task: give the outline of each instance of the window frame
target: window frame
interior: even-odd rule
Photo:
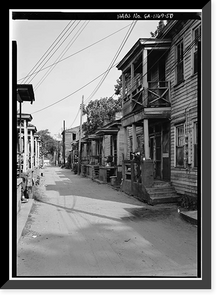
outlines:
[[[198,168],[198,120],[194,120],[196,121],[193,121],[193,136],[192,147],[192,151],[193,155],[192,156],[192,167],[194,168]],[[197,146],[196,152],[196,156],[195,157],[195,146],[196,144]],[[195,159],[195,158],[196,157],[196,160]]]
[[[201,41],[201,24],[199,24],[194,28],[192,30],[192,42],[195,42],[195,35],[196,37],[195,32],[198,30],[200,30],[200,36],[197,41],[194,45],[192,49],[192,75],[197,74],[198,70],[198,68],[197,66],[195,71],[195,61],[198,61],[198,56],[195,60],[195,55],[196,55],[198,50],[197,49],[198,41]]]
[[[184,168],[184,159],[185,151],[184,153],[185,139],[185,123],[183,122],[184,123],[175,124],[175,145],[174,149],[175,151],[174,162],[174,166],[177,168]],[[177,151],[178,147],[179,148],[183,149],[183,164],[178,164]],[[178,138],[181,136],[178,136],[178,130],[179,128],[183,128],[183,140],[182,145],[178,145]]]
[[[180,39],[175,46],[175,52],[176,68],[175,67],[176,75],[176,85],[178,85],[182,82],[184,81],[184,55],[183,57],[184,51],[184,43],[183,39]],[[181,67],[182,65],[182,71],[181,78],[178,78],[179,71],[178,73],[179,66]],[[180,60],[177,59],[179,59],[178,56],[178,50],[179,50],[180,53],[179,56],[180,56]],[[178,49],[179,48],[178,47],[182,48],[182,49],[182,51]],[[181,43],[182,45],[182,47],[181,47]]]

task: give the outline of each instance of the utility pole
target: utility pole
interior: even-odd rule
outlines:
[[[65,120],[63,120],[63,156],[64,168],[65,166]]]
[[[78,174],[80,174],[81,170],[81,164],[80,166],[81,158],[81,147],[82,131],[82,118],[83,110],[84,96],[82,96],[81,110],[80,115],[80,123],[79,136],[79,140],[78,155]]]

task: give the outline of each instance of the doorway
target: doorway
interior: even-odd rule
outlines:
[[[161,179],[161,135],[159,134],[157,135],[152,135],[150,138],[150,157],[153,161],[154,165],[154,179]]]
[[[161,124],[152,125],[150,129],[150,157],[153,161],[154,167],[154,179],[156,179],[168,181],[170,180],[170,152],[169,154],[170,148],[170,135],[169,133],[170,127],[168,123],[162,123],[164,124],[159,125]]]

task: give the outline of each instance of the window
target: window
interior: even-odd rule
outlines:
[[[194,50],[193,51],[193,73],[195,74],[198,70],[198,42],[200,41],[201,37],[201,28],[200,26],[196,28],[193,31]]]
[[[177,76],[177,84],[178,84],[184,80],[184,76],[183,63],[183,41],[181,41],[178,45],[177,43],[176,50],[176,58],[177,64],[176,68]]]
[[[176,126],[176,166],[179,167],[184,167],[184,124],[179,124],[181,125]]]
[[[198,166],[198,122],[194,122],[193,135],[193,146],[194,144],[193,153],[194,153],[193,158],[193,166],[196,167]]]

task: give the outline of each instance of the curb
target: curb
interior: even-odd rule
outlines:
[[[28,218],[30,212],[34,202],[34,199],[28,199],[30,200],[26,203],[21,203],[21,209],[17,215],[17,243],[18,243],[22,235],[22,232],[24,228]]]
[[[178,214],[182,217],[181,218],[190,223],[193,225],[197,225],[198,223],[197,219],[191,216],[185,212],[181,212]]]

